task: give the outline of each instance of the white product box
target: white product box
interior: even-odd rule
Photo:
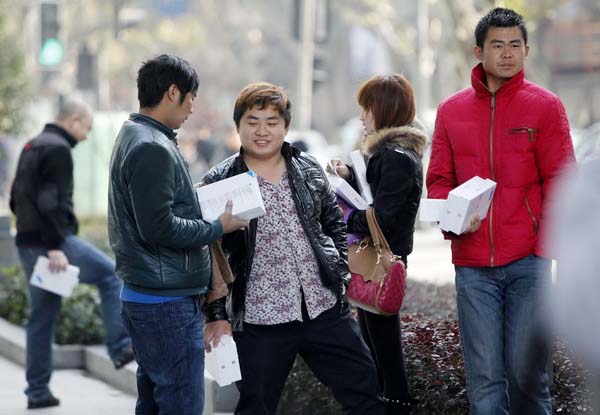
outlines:
[[[249,171],[244,173],[206,185],[200,187],[196,189],[199,202],[203,218],[208,221],[212,221],[216,219],[224,212],[227,201],[231,199],[233,203],[232,214],[240,217],[246,220],[254,219],[265,214],[266,212],[263,200],[260,191],[257,178],[253,171]]]
[[[367,181],[366,176],[366,167],[363,155],[360,150],[356,150],[349,153],[350,159],[360,193],[360,194],[370,206],[373,202],[373,197],[371,191],[370,186]]]
[[[349,204],[353,207],[360,210],[365,210],[370,206],[352,187],[347,181],[340,177],[336,175],[331,174],[327,174],[327,177],[333,189],[337,195],[345,200]]]
[[[49,270],[49,260],[47,257],[39,256],[34,267],[30,280],[31,285],[32,285],[65,297],[70,297],[73,289],[77,284],[79,282],[78,277],[80,270],[78,267],[72,265],[68,265],[66,270],[54,273]]]
[[[479,176],[475,176],[451,191],[450,192],[440,219],[440,229],[458,234],[462,234],[468,227],[472,219],[476,214],[481,220],[486,217],[497,183],[489,179],[483,179]]]
[[[419,220],[427,222],[438,222],[441,220],[442,214],[445,208],[446,200],[444,199],[421,199],[419,207]]]
[[[215,380],[221,386],[225,386],[242,379],[240,370],[236,345],[232,337],[228,335],[223,335],[216,349],[211,343],[212,352],[205,354],[205,369]]]

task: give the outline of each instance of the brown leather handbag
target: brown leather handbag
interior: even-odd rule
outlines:
[[[393,254],[377,222],[373,208],[367,208],[366,213],[370,234],[357,243],[351,244],[348,249],[348,257],[351,276],[351,281],[348,287],[347,294],[350,303],[364,310],[383,315],[393,315],[399,312],[404,298],[406,283],[406,276],[405,265],[399,256]]]

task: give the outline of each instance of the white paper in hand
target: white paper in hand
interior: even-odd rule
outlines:
[[[65,297],[70,297],[73,289],[77,284],[79,282],[78,277],[80,270],[78,267],[72,265],[68,265],[66,270],[54,273],[50,271],[49,264],[49,259],[43,256],[39,256],[34,267],[30,280],[31,285],[32,285]]]
[[[357,184],[360,191],[360,194],[370,206],[373,202],[373,197],[371,191],[370,186],[367,181],[366,176],[366,166],[363,155],[360,150],[355,150],[349,153]]]
[[[242,379],[240,370],[236,345],[232,337],[228,335],[223,335],[216,349],[211,341],[212,352],[205,354],[205,369],[215,380],[221,386],[225,386]]]

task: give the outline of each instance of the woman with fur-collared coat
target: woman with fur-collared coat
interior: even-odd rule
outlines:
[[[421,130],[411,127],[415,121],[415,104],[411,85],[402,75],[395,74],[384,76],[376,76],[364,82],[358,93],[358,102],[362,109],[361,120],[365,129],[360,151],[368,158],[366,175],[374,200],[372,205],[378,222],[394,254],[400,256],[406,265],[408,256],[412,251],[416,216],[422,192],[423,176],[422,158],[427,144],[427,138]],[[389,414],[409,414],[416,402],[409,396],[401,338],[401,323],[399,314],[392,316],[383,316],[359,309],[358,316],[363,337],[370,349],[377,366],[384,400]],[[347,218],[348,232],[365,235],[369,234],[365,210],[355,210]],[[339,160],[333,160],[332,164],[340,176],[354,183],[353,172]]]

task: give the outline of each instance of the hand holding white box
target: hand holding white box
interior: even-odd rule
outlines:
[[[366,176],[366,167],[363,155],[360,150],[356,150],[349,153],[352,166],[360,193],[360,194],[370,206],[373,202],[373,197],[371,191],[370,186],[367,181]]]
[[[454,189],[450,192],[440,219],[440,229],[458,234],[462,234],[468,227],[473,217],[477,216],[482,220],[486,217],[497,183],[489,179],[483,179],[479,176],[475,176]]]
[[[225,334],[221,338],[218,346],[215,348],[211,342],[212,351],[205,354],[205,366],[206,370],[215,380],[221,386],[225,386],[242,379],[240,370],[236,345],[232,337]]]
[[[31,285],[38,287],[50,292],[66,297],[70,297],[74,288],[77,284],[79,282],[78,277],[80,270],[78,267],[72,265],[68,265],[66,270],[57,272],[51,272],[49,266],[49,259],[40,255],[35,264],[30,280]]]
[[[347,181],[340,177],[336,175],[331,174],[327,174],[327,177],[335,193],[353,207],[360,210],[365,210],[370,206],[352,187]]]
[[[258,183],[257,177],[253,171],[249,171],[244,173],[206,185],[200,187],[196,190],[203,218],[208,221],[212,221],[216,219],[225,211],[225,207],[228,200],[232,200],[233,204],[232,210],[232,214],[246,220],[250,220],[258,217],[264,215],[266,211]]]

